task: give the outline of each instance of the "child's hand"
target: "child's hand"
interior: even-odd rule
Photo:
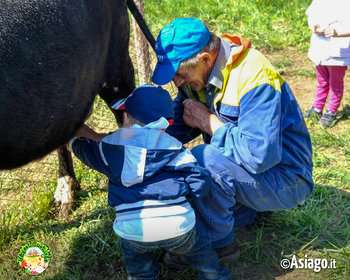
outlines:
[[[84,124],[83,124],[81,128],[80,128],[76,131],[75,136],[79,137],[83,137],[94,140],[99,141],[101,141],[103,137],[107,135],[108,134],[101,133],[97,133],[92,129],[88,126]]]
[[[324,28],[320,28],[322,27],[318,24],[317,23],[314,27],[314,33],[320,35],[324,35]]]
[[[90,128],[90,127],[85,124],[84,124],[76,131],[75,136],[80,137],[84,137],[89,138],[88,136],[92,134],[93,133],[95,132]]]

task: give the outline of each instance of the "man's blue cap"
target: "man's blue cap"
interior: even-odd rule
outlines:
[[[159,34],[155,45],[155,49],[157,57],[157,64],[153,73],[152,80],[155,84],[162,85],[169,83],[172,80],[176,73],[180,62],[198,53],[208,42],[210,38],[210,33],[203,23],[203,22],[195,18],[180,18],[173,21],[162,29]]]
[[[168,120],[169,124],[171,125],[173,121],[174,115],[173,106],[173,102],[169,93],[160,86],[146,85],[142,85],[134,90],[128,97],[114,101],[111,105],[111,108],[117,110],[125,110],[142,123],[147,124],[158,120],[162,117]]]

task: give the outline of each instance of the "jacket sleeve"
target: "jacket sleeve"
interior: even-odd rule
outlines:
[[[208,170],[196,164],[195,167],[191,168],[192,170],[188,172],[185,172],[185,180],[186,182],[189,186],[189,191],[190,197],[194,197],[197,198],[205,196],[208,192],[210,187],[211,187],[212,179],[210,174]]]
[[[91,168],[96,170],[104,174],[108,175],[109,171],[109,167],[104,161],[99,148],[100,142],[84,138],[75,138],[70,145],[71,150],[78,159]]]
[[[198,198],[203,196],[207,194],[211,185],[212,179],[210,174],[208,170],[204,168],[199,165],[196,159],[190,151],[190,150],[183,146],[181,151],[175,159],[164,166],[163,170],[173,174],[180,173],[181,175],[181,180],[188,188],[187,190],[189,195],[188,196],[189,199],[194,197]]]
[[[263,172],[280,162],[282,157],[281,105],[281,93],[269,84],[262,84],[251,90],[244,95],[240,101],[240,111],[237,123],[226,123],[215,132],[210,143],[216,146],[230,159],[237,164],[243,166],[250,172],[255,174]]]
[[[193,128],[185,124],[183,117],[184,107],[182,104],[184,100],[184,99],[179,93],[176,98],[174,100],[174,123],[170,126],[167,128],[166,132],[184,144],[192,140],[202,133],[199,129]]]
[[[195,158],[191,152],[183,146],[181,164],[176,164],[175,169],[182,172],[184,179],[185,183],[189,186],[189,197],[196,197],[197,198],[205,196],[208,192],[212,182],[212,179],[209,171],[203,167],[200,166]]]

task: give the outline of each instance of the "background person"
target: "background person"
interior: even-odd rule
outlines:
[[[337,112],[341,104],[344,90],[344,78],[347,67],[350,63],[350,22],[349,17],[350,1],[346,0],[336,0],[332,1],[322,0],[314,0],[309,7],[306,12],[308,16],[308,25],[313,32],[310,43],[310,47],[308,55],[311,60],[316,66],[317,86],[315,98],[313,105],[304,113],[304,117],[309,117],[313,114],[318,115],[321,119],[318,123],[326,127],[331,125],[336,118]],[[329,102],[327,110],[321,115],[328,96],[329,94]]]

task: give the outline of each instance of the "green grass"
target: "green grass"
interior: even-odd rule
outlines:
[[[333,129],[325,129],[317,125],[317,120],[312,119],[307,121],[313,144],[314,178],[316,185],[313,193],[304,204],[287,211],[276,212],[260,225],[236,229],[236,236],[241,252],[240,258],[234,263],[226,264],[232,272],[234,279],[349,279],[350,271],[350,119],[350,106],[345,104]],[[44,176],[39,180],[29,180],[25,173],[14,171],[0,173],[0,279],[29,279],[15,261],[21,246],[32,240],[39,241],[51,249],[52,259],[47,270],[38,278],[63,280],[80,279],[125,279],[126,275],[121,255],[119,240],[113,231],[114,210],[107,206],[107,179],[97,172],[89,169],[75,159],[75,171],[82,188],[79,193],[78,208],[65,220],[59,220],[53,215],[51,202],[56,186],[55,173],[51,176]],[[311,1],[267,0],[219,0],[191,1],[175,0],[171,1],[146,0],[145,5],[148,25],[150,23],[153,34],[157,34],[161,27],[177,17],[193,16],[200,18],[208,23],[212,30],[219,34],[224,33],[239,34],[252,39],[254,45],[259,48],[271,51],[276,50],[286,50],[291,46],[305,52],[310,37],[304,12]],[[300,258],[322,258],[336,261],[336,269],[324,269],[316,274],[312,269],[296,270],[283,270],[280,265],[282,259],[291,259],[293,254]],[[294,60],[281,57],[274,64],[278,70],[294,78],[305,79],[314,77],[314,71],[303,65],[295,65]],[[98,97],[94,105],[94,114],[88,123],[102,132],[107,126],[110,131],[116,128],[111,114]],[[187,280],[196,279],[196,273],[190,269],[182,271],[170,271],[161,266],[162,279]]]
[[[216,0],[196,1],[178,0],[174,1],[154,0],[149,0],[145,2],[145,8],[146,20],[151,26],[152,33],[156,36],[162,27],[168,24],[174,19],[180,17],[196,17],[207,23],[211,30],[220,35],[224,33],[240,35],[251,39],[254,46],[270,50],[279,49],[288,46],[297,46],[305,49],[309,40],[310,32],[307,25],[307,20],[305,12],[311,1],[299,0]]]
[[[0,221],[0,248],[6,247],[11,242],[13,237],[22,234],[23,230],[23,225],[25,225],[25,230],[30,230],[34,224],[41,223],[50,218],[52,206],[51,202],[54,192],[55,181],[51,183],[47,182],[45,183],[41,183],[34,187],[33,187],[29,197],[26,189],[22,187],[21,183],[18,184],[19,190],[16,196],[2,201]]]

